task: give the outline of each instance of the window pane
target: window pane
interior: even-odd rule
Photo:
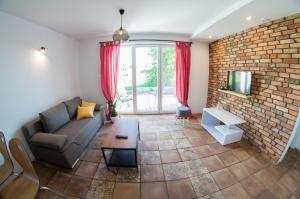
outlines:
[[[128,113],[133,112],[133,96],[132,75],[132,52],[131,47],[121,47],[120,50],[119,74],[118,85],[117,94],[116,99],[117,97],[117,103],[118,111],[122,113]]]
[[[176,55],[174,46],[169,48],[162,48],[161,63],[162,63],[161,68],[162,66],[162,110],[165,111],[175,111],[177,106],[179,105],[176,95],[176,59],[175,57]]]
[[[137,96],[137,112],[158,112],[158,48],[152,47],[137,47],[136,50],[136,84],[137,90],[136,88]]]

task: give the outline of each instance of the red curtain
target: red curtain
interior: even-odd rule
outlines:
[[[190,51],[191,43],[189,42],[176,42],[176,95],[180,103],[185,106],[188,106],[189,82],[190,72]]]
[[[116,42],[111,41],[107,42],[100,42],[100,68],[101,86],[103,94],[106,99],[108,103],[108,104],[114,102],[117,90],[117,85],[119,69],[119,58],[120,46],[120,42]],[[107,117],[110,118],[110,115],[111,111],[109,107]]]

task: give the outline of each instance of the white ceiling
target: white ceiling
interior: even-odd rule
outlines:
[[[78,39],[83,39],[101,36],[107,36],[120,26],[119,8],[125,8],[124,22],[123,26],[132,34],[172,34],[185,35],[193,39],[209,41],[214,40],[255,25],[262,23],[262,18],[267,19],[274,19],[289,15],[300,11],[300,0],[0,0],[0,10],[45,26],[57,31]],[[252,19],[249,23],[245,18],[251,14]],[[208,39],[208,35],[212,35],[213,38]]]

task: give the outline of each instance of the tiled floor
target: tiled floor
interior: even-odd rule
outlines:
[[[251,198],[264,199],[272,198],[279,199],[293,199],[300,198],[300,153],[291,150],[282,165],[276,166],[262,154],[257,152],[255,148],[244,142],[222,146],[201,127],[199,120],[192,120],[184,127],[176,123],[174,115],[137,116],[140,122],[141,138],[139,150],[139,173],[136,169],[118,168],[107,171],[100,150],[102,139],[110,130],[111,126],[107,125],[103,127],[90,143],[80,160],[73,170],[62,169],[40,162],[35,162],[34,164],[42,183],[58,192],[66,198],[75,198],[134,199],[138,198],[147,199],[163,199],[168,198],[172,199],[209,198],[222,199],[220,198],[237,199]],[[49,191],[38,194],[40,198],[58,198]]]

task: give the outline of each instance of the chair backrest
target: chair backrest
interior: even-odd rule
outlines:
[[[23,169],[23,172],[32,177],[33,179],[34,180],[38,182],[39,180],[38,175],[37,175],[30,159],[23,145],[19,139],[15,138],[14,138],[9,141],[9,148],[14,158]]]
[[[0,175],[0,184],[2,184],[13,172],[13,164],[12,160],[11,160],[8,152],[6,143],[5,138],[3,132],[0,131]]]

